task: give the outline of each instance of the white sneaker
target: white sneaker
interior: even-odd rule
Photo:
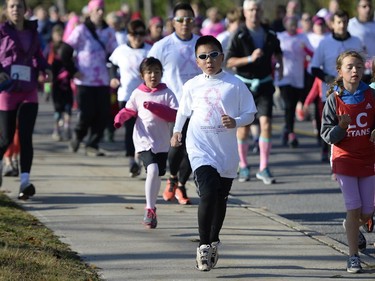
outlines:
[[[196,264],[196,268],[201,271],[210,271],[211,269],[211,261],[212,249],[210,245],[208,244],[204,244],[197,248]]]
[[[220,241],[216,241],[218,242],[212,242],[211,245],[212,250],[211,259],[211,268],[214,268],[216,265],[219,258],[219,253],[218,249],[221,244]]]

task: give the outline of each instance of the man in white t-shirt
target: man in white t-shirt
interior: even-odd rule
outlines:
[[[361,40],[363,45],[365,46],[366,60],[369,63],[366,63],[366,68],[363,79],[365,82],[369,82],[371,78],[371,61],[375,56],[375,22],[373,19],[374,12],[371,0],[357,0],[357,17],[350,18],[348,25],[348,30],[350,34],[357,37]]]
[[[332,16],[332,34],[324,38],[320,43],[315,51],[310,65],[312,74],[323,81],[322,85],[323,101],[325,101],[326,95],[329,85],[337,76],[336,64],[336,60],[339,54],[347,50],[355,50],[360,52],[364,50],[363,44],[358,37],[353,36],[347,31],[349,17],[347,11],[339,10]]]
[[[311,72],[313,76],[319,78],[322,82],[322,102],[325,102],[327,90],[329,89],[329,84],[333,82],[337,75],[336,64],[336,60],[339,54],[347,50],[363,51],[363,46],[359,38],[350,35],[350,34],[347,30],[349,16],[347,12],[339,9],[333,16],[331,21],[332,33],[324,38],[319,44],[315,51],[312,59],[310,65]],[[324,142],[322,142],[321,152],[322,154],[322,161],[328,158],[329,146]]]
[[[161,62],[164,69],[162,81],[167,84],[168,88],[172,90],[179,102],[182,94],[182,87],[185,82],[197,75],[201,73],[195,61],[195,54],[194,52],[195,44],[199,36],[192,33],[194,25],[194,12],[190,5],[186,3],[181,3],[174,6],[173,17],[173,24],[175,32],[156,42],[151,49],[148,56],[158,58]],[[182,146],[170,148],[168,159],[170,171],[170,177],[167,181],[167,185],[163,195],[164,200],[170,201],[177,197],[179,204],[191,204],[186,192],[185,185],[191,173],[191,169],[185,145]],[[188,119],[184,128],[185,133],[187,129]]]

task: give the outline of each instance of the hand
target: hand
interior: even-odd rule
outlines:
[[[148,109],[149,107],[149,103],[150,102],[146,101],[143,103],[144,108]]]
[[[305,116],[307,116],[309,113],[309,107],[304,105],[303,104],[302,110]]]
[[[234,128],[236,127],[236,123],[235,119],[234,119],[231,117],[227,115],[222,115],[221,118],[222,123],[225,128]]]
[[[116,89],[120,86],[120,82],[119,79],[115,78],[112,78],[110,82],[110,87],[114,89]]]
[[[73,76],[73,78],[75,78],[81,80],[82,79],[84,75],[80,72],[76,72]]]
[[[370,141],[375,143],[375,128],[371,133],[370,137]]]
[[[251,55],[252,57],[252,61],[254,61],[263,56],[263,50],[259,48],[258,48],[256,49],[255,49]]]
[[[10,79],[9,75],[7,73],[3,72],[1,72],[0,75],[0,83],[1,83],[5,81]]]
[[[46,69],[45,71],[45,75],[44,82],[52,82],[53,78],[53,75],[51,70],[50,69]]]
[[[170,142],[172,147],[178,147],[182,145],[182,134],[179,132],[174,132],[172,136]]]
[[[325,75],[324,79],[324,83],[325,82],[328,84],[330,84],[334,82],[336,78],[336,77],[329,75]]]
[[[346,130],[350,124],[351,123],[351,119],[349,114],[345,114],[341,115],[337,115],[339,123],[338,124],[341,128]]]

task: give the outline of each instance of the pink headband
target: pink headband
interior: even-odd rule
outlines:
[[[154,25],[160,24],[163,25],[163,21],[160,17],[156,16],[154,17],[152,17],[149,21],[149,26]]]
[[[88,11],[91,12],[95,9],[98,8],[104,8],[104,0],[90,0],[88,4]]]

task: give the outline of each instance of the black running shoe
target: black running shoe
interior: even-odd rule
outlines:
[[[28,197],[32,197],[35,193],[35,188],[33,184],[29,184],[28,186],[21,190],[20,188],[20,194],[19,192],[18,199],[21,200],[26,200],[30,198]]]

